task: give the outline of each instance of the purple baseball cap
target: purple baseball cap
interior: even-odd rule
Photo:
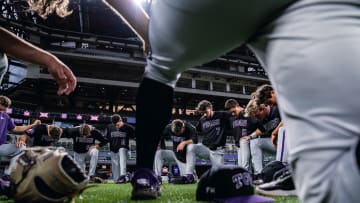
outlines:
[[[255,195],[253,183],[251,174],[245,169],[241,167],[237,166],[218,166],[216,167],[212,167],[201,176],[196,192],[196,200],[201,201],[213,201],[225,203],[254,203],[275,202],[272,198],[267,197],[258,195]]]

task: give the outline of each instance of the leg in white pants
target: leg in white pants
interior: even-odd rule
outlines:
[[[89,153],[90,159],[89,174],[87,175],[91,176],[95,175],[97,163],[98,161],[98,156],[99,150],[95,148],[91,149],[90,149]]]
[[[14,156],[22,151],[27,147],[23,146],[20,147],[18,149],[15,144],[4,144],[0,145],[0,157],[3,156]],[[12,167],[13,167],[16,162],[16,158],[14,157],[10,157],[10,162],[8,168],[7,166],[4,172],[6,175],[10,175]]]
[[[263,152],[273,153],[274,154],[276,153],[276,149],[275,148],[272,144],[271,142],[271,138],[255,138],[257,139],[252,139],[250,142],[251,153],[254,169],[254,173],[256,174],[261,172],[263,168]]]
[[[119,179],[120,175],[120,160],[119,155],[120,157],[119,153],[120,155],[119,151],[118,153],[111,152],[111,158],[112,170],[113,180],[116,181]],[[120,152],[120,149],[119,150]]]
[[[354,149],[359,140],[360,130],[360,110],[359,106],[360,96],[359,72],[360,58],[360,2],[356,0],[346,0],[342,1],[317,1],[322,3],[313,6],[315,1],[297,1],[287,9],[285,14],[272,25],[278,26],[274,29],[279,33],[272,33],[271,36],[276,36],[264,43],[267,53],[264,60],[267,64],[267,71],[276,93],[281,115],[287,135],[289,150],[289,158],[298,195],[301,202],[312,203],[326,202],[330,203],[345,202],[358,202],[360,198],[359,188],[360,178],[359,168],[356,164],[356,159]]]
[[[260,138],[258,138],[250,140],[250,144],[251,152],[252,161],[254,169],[254,174],[257,174],[261,172],[263,168],[263,156],[261,148],[259,146],[258,147]]]
[[[244,168],[249,171],[251,170],[250,163],[250,140],[240,139],[240,157],[241,157],[239,161],[239,166],[243,167]],[[239,152],[238,153],[239,155]]]
[[[74,159],[79,165],[81,169],[85,172],[86,172],[86,165],[85,161],[86,159],[87,153],[78,153],[74,152]]]
[[[236,151],[238,156],[238,166],[243,166],[241,165],[242,163],[242,159],[241,155],[242,157],[241,148],[240,147],[236,147]]]
[[[161,171],[164,163],[164,160],[175,160],[178,166],[180,171],[180,175],[184,175],[187,174],[186,169],[186,163],[184,163],[178,160],[176,157],[175,153],[171,150],[157,150],[156,154],[155,155],[154,166],[154,170],[156,174],[160,176],[161,175]]]
[[[187,167],[186,171],[187,173],[195,170],[196,157],[200,157],[202,158],[209,159],[210,157],[210,151],[207,147],[200,143],[196,144],[189,144],[187,147],[187,152],[186,159],[188,163],[187,162]]]
[[[224,158],[225,150],[223,149],[218,149],[216,150],[209,150],[210,152],[210,159],[213,167],[214,166],[219,166],[224,165]]]
[[[154,162],[154,171],[156,175],[161,176],[161,173],[164,162],[164,159],[168,157],[166,152],[164,151],[171,151],[169,150],[164,150],[158,149],[160,150],[157,150],[155,155]]]
[[[120,176],[125,175],[126,175],[127,167],[127,159],[128,149],[124,148],[120,148],[119,150],[120,166]]]
[[[215,150],[211,150],[207,147],[201,143],[197,143],[199,144],[192,144],[188,145],[187,150],[187,157],[186,159],[188,163],[187,164],[187,168],[186,173],[188,174],[192,174],[195,169],[196,157],[206,158],[205,159],[209,158],[213,166],[218,165],[223,165],[224,163],[224,149]]]

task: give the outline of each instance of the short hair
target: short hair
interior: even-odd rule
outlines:
[[[245,109],[245,116],[248,117],[252,117],[259,113],[261,109],[265,108],[265,104],[259,104],[255,99],[251,99],[253,100],[250,100]]]
[[[181,131],[185,126],[185,124],[183,120],[179,119],[176,119],[172,121],[171,126],[171,131],[174,133],[180,133]]]
[[[86,124],[84,124],[79,127],[80,132],[80,136],[85,137],[89,136],[91,131],[91,129],[90,125]]]
[[[48,126],[49,130],[48,129],[49,133],[49,136],[56,139],[60,139],[60,138],[62,134],[62,129],[59,127],[55,125],[50,125]]]
[[[254,96],[258,103],[261,104],[265,104],[267,99],[268,99],[272,97],[271,92],[274,90],[272,86],[268,84],[265,84],[257,88],[257,90],[255,92]]]
[[[46,19],[48,15],[53,14],[51,13],[56,12],[57,15],[61,17],[65,17],[71,14],[72,12],[73,11],[68,11],[69,0],[27,0],[27,2],[29,6],[29,10],[37,12],[39,16],[43,17],[42,18]]]
[[[204,111],[208,108],[212,108],[212,106],[211,102],[210,102],[207,100],[203,100],[199,102],[196,108],[197,111]]]
[[[115,114],[111,116],[111,120],[112,124],[115,124],[119,122],[120,121],[122,121],[122,117],[118,114]]]
[[[11,101],[8,97],[1,95],[0,98],[0,104],[7,108],[8,107],[11,105]]]
[[[224,110],[228,110],[236,107],[240,105],[239,104],[235,99],[230,99],[226,100],[224,108],[226,109]]]

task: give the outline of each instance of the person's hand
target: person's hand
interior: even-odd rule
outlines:
[[[177,152],[182,151],[184,149],[185,145],[184,141],[183,143],[182,141],[177,147]]]
[[[16,142],[16,147],[19,148],[23,146],[25,146],[26,143],[24,142],[26,141],[20,140]]]
[[[100,146],[97,144],[94,145],[89,148],[89,152],[90,151],[94,149],[96,149]]]
[[[26,145],[26,135],[21,135],[16,143],[16,147],[19,148]]]
[[[63,94],[68,95],[72,92],[73,92],[76,87],[76,83],[77,83],[76,79],[73,73],[70,68],[60,61],[58,58],[54,57],[52,61],[51,59],[47,65],[47,69],[57,83],[59,87],[57,92],[58,96]]]
[[[252,139],[251,136],[244,136],[239,139],[250,140]]]
[[[32,125],[40,125],[41,124],[41,120],[38,119],[34,121]]]
[[[278,135],[276,134],[272,134],[271,137],[272,144],[276,147],[277,147],[277,141]]]
[[[88,125],[91,131],[95,129],[95,127],[91,125]]]

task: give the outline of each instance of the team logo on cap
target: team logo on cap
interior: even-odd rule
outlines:
[[[235,188],[238,189],[242,188],[244,186],[251,186],[252,184],[252,179],[250,173],[246,172],[244,173],[238,173],[232,176],[232,180],[235,185]]]

